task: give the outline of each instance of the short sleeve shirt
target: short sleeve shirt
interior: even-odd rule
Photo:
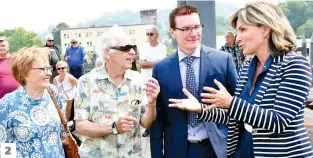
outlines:
[[[137,120],[132,131],[128,133],[113,135],[115,134],[106,135],[103,137],[95,137],[81,136],[82,143],[79,149],[80,157],[96,158],[100,157],[117,158],[133,158],[143,157],[142,152],[141,143],[140,126],[139,121],[146,106],[148,101],[145,91],[143,90],[144,86],[144,80],[140,73],[130,70],[126,70],[123,81],[119,86],[115,86],[105,69],[105,65],[95,69],[83,76],[79,79],[77,95],[75,98],[75,120],[87,120],[98,123],[111,124],[119,119],[119,117],[125,115],[128,111],[132,111],[132,116],[136,118]]]

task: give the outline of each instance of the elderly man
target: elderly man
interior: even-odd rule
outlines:
[[[245,60],[245,56],[240,48],[238,44],[235,43],[235,36],[233,32],[229,31],[225,33],[225,45],[220,48],[220,50],[227,52],[231,54],[233,58],[237,72],[239,71],[240,67],[244,62]]]
[[[140,125],[146,128],[148,128],[155,118],[156,114],[156,98],[160,90],[159,85],[157,80],[151,78],[146,82],[140,73],[132,70],[130,70],[135,54],[134,48],[129,37],[120,29],[114,29],[101,37],[100,52],[98,52],[105,64],[84,75],[79,79],[78,92],[75,101],[75,114],[74,119],[76,122],[76,131],[81,137],[82,143],[79,149],[79,153],[82,158],[88,157],[89,158],[110,157],[114,158],[119,157],[143,157],[141,142]]]
[[[50,54],[50,64],[53,68],[53,70],[52,74],[50,78],[50,83],[54,83],[53,82],[54,77],[58,75],[58,73],[56,67],[57,62],[61,60],[60,54],[61,56],[59,49],[54,44],[54,37],[50,34],[49,33],[46,37],[46,44],[42,47],[49,48],[51,49]]]
[[[11,92],[17,89],[19,85],[19,84],[14,78],[12,74],[10,63],[10,55],[8,51],[9,51],[9,44],[6,38],[2,36],[0,36],[0,99],[6,94]]]
[[[163,59],[167,56],[167,49],[165,45],[161,43],[159,43],[158,39],[159,35],[159,31],[157,27],[156,26],[152,26],[147,30],[146,34],[148,43],[145,45],[140,49],[139,58],[138,62],[141,68],[141,74],[143,74],[147,79],[152,77],[153,66],[159,61]],[[145,137],[149,136],[149,129],[146,129],[142,136]]]
[[[66,50],[64,57],[65,61],[67,61],[69,65],[69,71],[75,78],[79,79],[84,73],[84,59],[86,59],[89,64],[91,62],[87,55],[85,50],[83,46],[78,44],[78,40],[76,38],[72,38],[71,41],[71,46],[69,46]]]

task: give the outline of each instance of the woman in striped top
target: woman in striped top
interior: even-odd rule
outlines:
[[[203,88],[210,93],[202,93],[202,104],[186,90],[182,89],[188,97],[187,99],[170,99],[171,104],[169,106],[191,111],[198,112],[198,118],[201,120],[228,124],[228,133],[227,156],[248,157],[313,157],[313,151],[304,124],[304,108],[311,85],[312,78],[310,67],[308,62],[303,56],[299,56],[292,52],[296,47],[296,38],[294,32],[285,16],[279,8],[272,4],[263,2],[248,3],[244,8],[238,10],[231,18],[231,24],[237,31],[237,41],[245,55],[255,55],[249,64],[242,66],[239,76],[234,96],[230,95],[221,83],[215,80],[216,86]]]

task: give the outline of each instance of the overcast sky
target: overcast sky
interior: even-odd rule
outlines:
[[[156,9],[173,8],[177,5],[177,0],[1,0],[0,4],[1,4],[0,10],[1,18],[0,31],[7,29],[18,27],[23,27],[29,30],[38,31],[47,29],[49,25],[54,25],[62,21],[70,25],[74,25],[81,22],[99,17],[105,12],[112,12],[129,9],[134,11],[138,11],[142,9]],[[246,2],[252,0],[216,0],[216,2],[220,1],[230,3],[241,6]],[[280,1],[278,0],[269,0],[272,1]]]

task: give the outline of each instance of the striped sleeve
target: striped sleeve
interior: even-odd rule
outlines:
[[[287,62],[282,64],[281,74],[281,81],[278,87],[276,96],[274,104],[272,109],[265,109],[256,104],[251,104],[240,98],[235,96],[232,101],[230,106],[229,113],[230,118],[245,122],[246,123],[251,125],[255,128],[261,128],[266,129],[274,133],[278,134],[282,132],[289,126],[291,122],[302,108],[307,98],[309,91],[311,87],[312,78],[311,71],[309,64],[305,58],[301,56],[294,56]]]
[[[202,121],[213,122],[224,124],[228,124],[229,119],[228,114],[228,110],[226,109],[222,109],[217,108],[213,109],[209,111],[203,111],[199,114],[197,115],[198,119]],[[209,105],[201,104],[202,108],[204,108],[208,106]]]

